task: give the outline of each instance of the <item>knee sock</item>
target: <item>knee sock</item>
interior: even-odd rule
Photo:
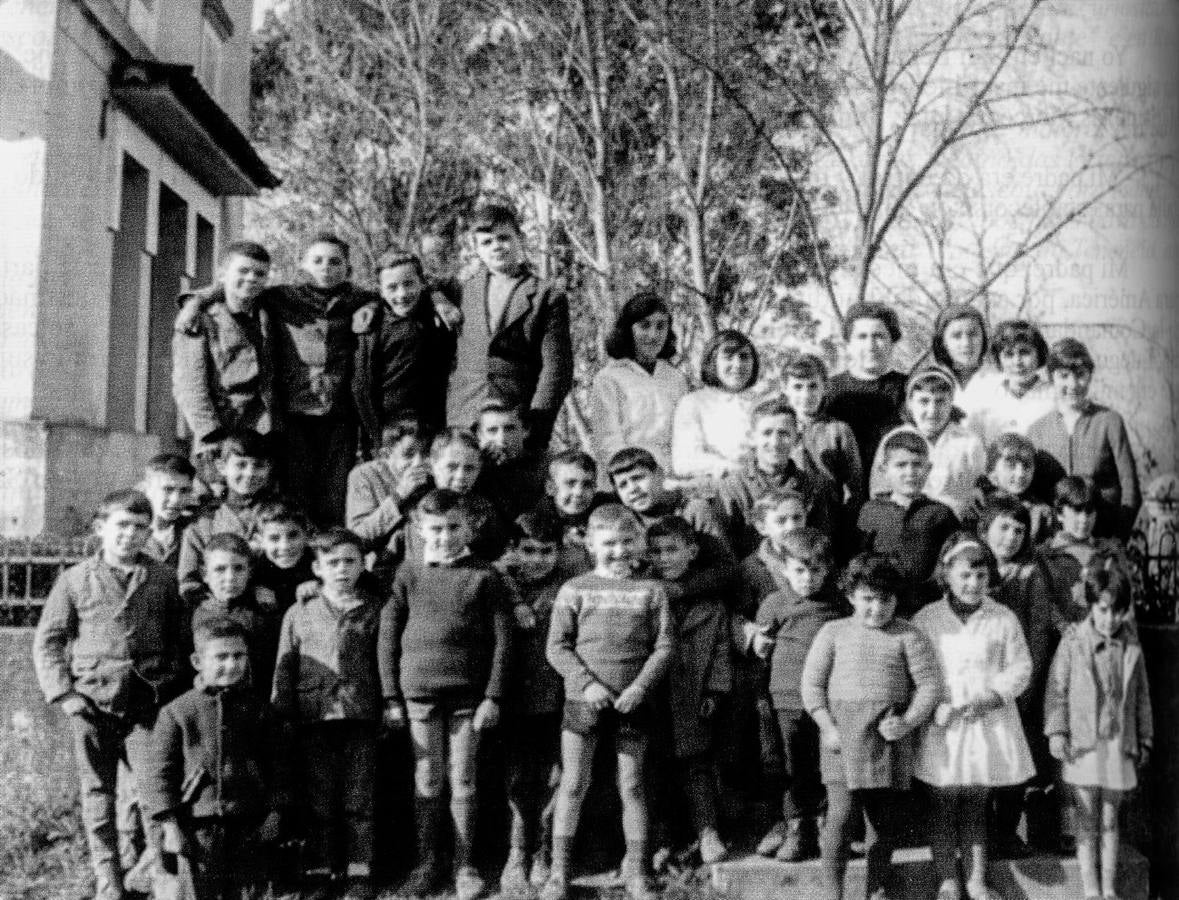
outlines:
[[[451,797],[450,810],[454,831],[454,865],[456,869],[474,865],[473,847],[477,806],[474,796],[469,797]]]

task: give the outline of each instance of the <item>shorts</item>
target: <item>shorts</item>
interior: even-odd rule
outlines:
[[[650,707],[644,703],[630,713],[620,713],[611,707],[598,710],[581,700],[566,699],[562,719],[562,730],[584,736],[612,736],[620,740],[635,741],[645,741],[653,730],[654,718]]]
[[[433,718],[449,718],[473,717],[480,701],[468,696],[449,696],[441,697],[409,699],[405,701],[407,714],[410,721],[419,722],[426,721]]]

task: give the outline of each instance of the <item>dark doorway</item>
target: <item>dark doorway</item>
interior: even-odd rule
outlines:
[[[123,155],[119,227],[113,239],[108,345],[109,349],[106,401],[106,426],[113,430],[136,431],[139,312],[142,267],[145,263],[144,251],[146,245],[149,189],[148,171],[129,155]]]
[[[160,436],[162,448],[174,447],[177,442],[177,416],[171,393],[171,379],[172,361],[171,336],[177,309],[176,300],[183,286],[186,265],[188,204],[166,185],[161,182],[159,193],[157,250],[152,268],[148,338],[147,416],[146,432]]]

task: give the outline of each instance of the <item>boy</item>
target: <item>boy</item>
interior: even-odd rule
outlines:
[[[204,548],[213,534],[223,532],[237,533],[252,544],[257,538],[257,514],[260,504],[270,496],[272,470],[269,444],[265,438],[253,432],[243,431],[231,434],[222,441],[216,466],[227,487],[224,501],[211,511],[207,511],[184,530],[179,554],[178,575],[182,596],[192,602],[202,591],[201,571]]]
[[[268,699],[272,680],[282,613],[271,589],[253,586],[251,577],[253,564],[250,546],[238,535],[227,532],[213,535],[206,547],[203,562],[203,576],[206,592],[192,613],[192,629],[194,633],[203,624],[213,619],[229,618],[241,625],[249,643],[249,682],[262,699]]]
[[[435,489],[424,497],[413,513],[422,553],[400,566],[380,621],[378,660],[386,726],[409,729],[415,756],[414,782],[419,861],[402,890],[412,897],[434,893],[440,885],[445,774],[449,774],[450,821],[453,827],[455,889],[460,900],[474,900],[484,892],[484,883],[475,866],[474,843],[477,807],[476,776],[481,734],[497,725],[511,647],[508,594],[498,573],[472,555],[469,545],[474,533],[468,500],[452,490]]]
[[[354,286],[350,281],[349,245],[337,236],[323,231],[315,236],[305,250],[300,264],[304,282],[270,287],[256,296],[256,303],[267,311],[273,320],[273,376],[283,392],[277,413],[284,436],[282,486],[305,508],[316,525],[327,528],[343,521],[347,474],[355,457],[357,428],[349,388],[356,338],[352,324],[353,314],[364,305],[378,302],[375,296]],[[177,320],[177,330],[188,330],[206,301],[198,295],[187,301]]]
[[[257,302],[269,275],[271,259],[265,248],[252,241],[236,241],[225,247],[216,284],[179,297],[183,310],[178,315],[172,341],[173,358],[172,389],[178,412],[194,435],[194,453],[198,460],[213,459],[217,440],[227,433],[245,428],[265,434],[281,428],[275,397],[274,330],[270,312]],[[201,471],[202,478],[215,474],[209,471]]]
[[[862,471],[867,473],[883,436],[899,422],[904,395],[905,376],[891,367],[894,347],[902,335],[897,314],[890,308],[880,303],[863,302],[852,305],[845,314],[843,332],[848,358],[848,370],[832,377],[828,385],[825,412],[833,418],[849,423],[860,451]]]
[[[380,604],[357,587],[363,568],[363,543],[347,529],[334,528],[313,537],[315,588],[288,610],[283,619],[271,698],[276,714],[294,726],[294,742],[306,842],[302,861],[312,896],[326,897],[330,877],[342,868],[348,879],[347,898],[372,900],[371,872],[373,852],[373,784],[376,771],[376,734],[380,713],[380,690],[376,657]]]
[[[276,606],[281,615],[296,602],[297,587],[314,579],[312,568],[314,554],[310,547],[311,529],[310,523],[300,511],[281,501],[272,501],[260,505],[257,514],[257,532],[260,555],[255,559],[254,580],[258,586],[267,588],[273,593]]]
[[[573,363],[567,300],[555,284],[538,279],[524,260],[523,236],[513,210],[498,204],[486,204],[475,211],[470,232],[482,270],[462,284],[460,304],[465,324],[458,336],[455,367],[448,388],[447,421],[463,429],[474,425],[485,400],[495,399],[526,411],[530,447],[540,452],[547,446],[557,413],[572,385]]]
[[[540,893],[541,900],[563,900],[568,895],[569,859],[583,800],[590,783],[594,753],[600,738],[612,741],[616,755],[627,853],[623,868],[628,895],[634,900],[652,900],[655,896],[649,877],[648,835],[645,766],[653,716],[647,698],[669,669],[675,647],[675,627],[666,593],[660,583],[634,576],[642,554],[643,532],[635,513],[617,504],[605,504],[590,514],[586,540],[596,568],[565,583],[555,602],[547,646],[547,659],[566,682],[561,738],[562,773],[554,815],[551,874]]]
[[[1028,540],[1030,546],[1037,546],[1049,536],[1054,526],[1055,513],[1050,503],[1044,502],[1037,489],[1037,450],[1030,440],[1014,432],[1007,432],[1000,435],[987,449],[986,474],[977,480],[970,505],[962,516],[963,528],[974,531],[991,497],[1006,496],[1016,499],[1028,510],[1030,529]]]
[[[560,715],[563,702],[563,682],[544,656],[555,597],[570,574],[560,563],[562,528],[556,519],[538,511],[521,515],[514,521],[514,537],[501,564],[518,597],[504,713],[507,766],[507,792],[511,816],[510,851],[500,878],[501,893],[511,896],[526,896],[531,888],[540,888],[548,878],[547,854],[551,840],[551,777],[559,762]]]
[[[1090,400],[1089,391],[1095,366],[1087,347],[1075,338],[1065,338],[1052,345],[1047,367],[1055,398],[1055,409],[1031,424],[1027,436],[1044,454],[1049,465],[1045,467],[1053,482],[1064,475],[1076,475],[1092,478],[1099,494],[1098,519],[1094,533],[1100,537],[1116,537],[1124,543],[1129,537],[1142,502],[1136,463],[1124,421],[1119,413]]]
[[[976,481],[985,471],[986,450],[978,436],[954,419],[960,415],[953,404],[956,382],[952,373],[933,364],[914,371],[906,383],[905,415],[908,422],[891,432],[910,430],[924,438],[929,446],[930,468],[924,489],[926,495],[947,505],[958,517],[968,508]],[[869,496],[875,496],[888,490],[880,463],[881,455],[878,450],[870,477]]]
[[[901,595],[899,614],[906,618],[941,593],[932,579],[938,554],[944,542],[958,527],[958,521],[948,506],[927,496],[924,490],[930,467],[928,442],[920,435],[909,431],[897,431],[882,442],[880,457],[888,494],[869,499],[861,510],[857,524],[860,550],[893,555],[908,588]]]
[[[475,430],[475,434],[485,461],[480,480],[481,490],[491,501],[505,521],[512,521],[523,512],[534,509],[544,494],[545,475],[542,458],[525,449],[526,431],[521,410],[491,399],[481,408]]]
[[[586,523],[591,510],[613,499],[610,495],[596,490],[598,474],[597,464],[589,454],[580,450],[568,449],[553,455],[548,462],[544,496],[538,504],[537,510],[556,519],[562,527],[564,547],[568,550],[584,552]],[[591,566],[587,559],[587,569]]]
[[[150,530],[152,510],[146,496],[135,490],[120,490],[106,496],[96,512],[95,529],[101,547],[95,555],[65,570],[55,583],[44,606],[34,637],[33,658],[39,684],[47,702],[58,703],[70,721],[81,790],[82,814],[97,884],[96,900],[118,900],[125,895],[116,829],[116,772],[119,759],[126,759],[133,775],[143,769],[159,707],[176,695],[188,642],[188,622],[177,589],[175,572],[141,552]],[[158,828],[146,827],[149,851],[158,848]]]
[[[251,894],[265,876],[258,864],[261,843],[275,839],[278,833],[279,812],[289,801],[275,762],[281,739],[267,705],[249,689],[249,648],[247,632],[239,622],[225,617],[209,617],[193,630],[195,650],[190,660],[197,673],[194,687],[164,707],[159,715],[141,782],[145,807],[161,829],[165,868],[176,856],[180,876],[189,882],[194,900],[217,900]]]
[[[178,565],[181,540],[184,531],[193,519],[193,483],[196,473],[192,464],[179,454],[163,453],[152,457],[147,463],[143,485],[143,491],[152,507],[153,512],[150,533],[143,549],[150,557],[175,569]]]
[[[817,529],[804,527],[782,536],[777,549],[783,561],[783,585],[762,600],[756,614],[757,633],[753,643],[754,654],[769,664],[769,691],[781,736],[787,787],[783,794],[782,809],[785,828],[783,842],[775,853],[779,861],[795,862],[818,854],[818,819],[823,806],[824,794],[819,768],[819,733],[803,705],[800,691],[803,665],[814,637],[824,624],[849,614],[844,601],[828,582],[832,563],[831,540]]]
[[[750,428],[753,453],[748,465],[742,470],[728,474],[720,481],[718,502],[734,549],[740,559],[755,551],[760,540],[755,524],[754,507],[757,499],[775,488],[792,487],[810,500],[806,523],[833,536],[842,529],[836,509],[837,503],[834,485],[830,480],[814,471],[807,471],[795,463],[792,455],[799,442],[798,416],[784,399],[771,399],[758,404],[751,413]]]
[[[665,589],[672,599],[684,599],[688,596],[722,596],[733,587],[736,576],[736,562],[712,505],[705,500],[689,497],[679,490],[667,488],[662,470],[651,453],[641,448],[625,448],[614,455],[608,463],[608,474],[622,504],[633,513],[645,528],[664,516],[673,515],[685,519],[696,533],[699,552],[694,569],[690,576]]]
[[[799,465],[819,472],[831,480],[836,488],[836,498],[854,515],[862,504],[865,492],[865,483],[859,447],[852,429],[846,422],[831,417],[822,410],[828,375],[824,362],[812,354],[804,354],[785,367],[782,374],[784,396],[795,414],[799,432],[799,440],[792,455]]]
[[[1069,622],[1081,622],[1089,613],[1083,590],[1087,576],[1099,567],[1112,566],[1129,580],[1131,571],[1124,547],[1116,538],[1102,538],[1095,535],[1100,495],[1092,481],[1077,476],[1066,476],[1056,484],[1054,505],[1059,529],[1036,553],[1047,575],[1049,594],[1052,603]]]
[[[346,509],[346,525],[380,555],[389,550],[406,525],[410,509],[431,487],[430,469],[427,461],[428,449],[425,435],[417,420],[403,419],[385,425],[381,433],[381,448],[377,457],[369,462],[360,463],[349,473]]]
[[[436,431],[445,426],[446,387],[454,359],[455,335],[439,319],[422,263],[417,256],[401,248],[390,248],[377,260],[377,273],[381,303],[373,307],[372,321],[358,335],[352,376],[352,393],[361,427],[362,451],[366,459],[378,444],[385,424],[409,418],[421,422],[428,431]]]
[[[730,666],[728,613],[720,596],[711,596],[670,601],[678,638],[668,677],[667,692],[670,721],[671,752],[675,781],[688,802],[691,823],[696,833],[701,861],[706,865],[718,862],[728,853],[718,831],[714,737],[715,713],[733,685]],[[698,553],[697,535],[686,521],[673,515],[655,521],[647,530],[648,551],[654,575],[671,585],[688,577]]]

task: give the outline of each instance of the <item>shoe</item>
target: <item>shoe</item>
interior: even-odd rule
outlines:
[[[946,879],[940,885],[937,892],[936,900],[961,900],[961,890],[957,879]]]
[[[354,877],[348,879],[345,891],[341,900],[375,900],[376,894],[370,879],[363,877]]]
[[[984,883],[982,884],[967,884],[966,889],[967,896],[972,900],[1002,900],[1001,896],[989,886]]]
[[[432,854],[420,861],[408,875],[399,892],[404,895],[412,897],[424,897],[438,893],[444,884],[444,874],[436,856]]]
[[[797,862],[815,855],[817,851],[816,842],[808,821],[801,819],[791,819],[787,824],[785,838],[775,855],[776,860],[783,862]]]
[[[484,880],[474,866],[462,866],[455,872],[455,891],[457,900],[476,900],[484,894],[486,886]]]
[[[538,890],[546,884],[550,877],[551,869],[547,855],[544,850],[538,850],[533,857],[528,879],[530,885],[534,888]]]
[[[511,897],[524,897],[531,895],[531,887],[526,866],[526,854],[522,848],[512,847],[501,873],[500,880],[500,892]]]
[[[625,885],[626,894],[629,900],[657,900],[658,896],[651,877],[645,874],[635,874],[627,877]]]
[[[158,854],[153,848],[148,848],[140,855],[133,868],[123,870],[127,873],[123,878],[123,888],[128,892],[146,895],[151,895],[155,876],[155,864],[158,858]]]
[[[775,855],[784,842],[786,834],[786,823],[782,820],[773,825],[769,832],[762,838],[756,848],[756,854],[769,857]]]
[[[538,900],[567,900],[568,896],[568,882],[565,875],[554,870],[539,891]]]
[[[701,831],[699,842],[699,851],[702,864],[711,865],[719,862],[727,856],[728,850],[715,829],[709,828]]]

